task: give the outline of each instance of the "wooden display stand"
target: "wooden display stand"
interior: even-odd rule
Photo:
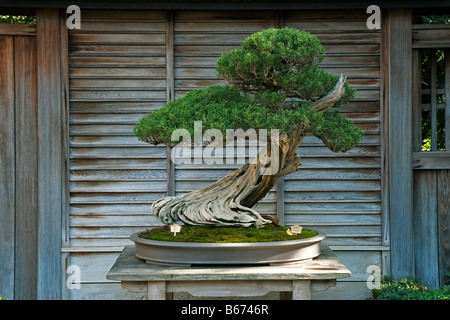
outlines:
[[[126,246],[107,275],[107,279],[121,281],[122,287],[134,292],[146,293],[148,300],[160,300],[171,299],[174,292],[188,292],[194,296],[209,297],[236,297],[240,296],[253,297],[260,296],[273,291],[280,292],[280,299],[306,300],[311,299],[311,291],[322,291],[336,284],[336,279],[345,278],[351,276],[351,272],[347,269],[327,246],[322,244],[320,257],[299,263],[274,266],[262,266],[236,265],[228,266],[216,265],[212,266],[170,267],[149,264],[135,256],[134,246]]]

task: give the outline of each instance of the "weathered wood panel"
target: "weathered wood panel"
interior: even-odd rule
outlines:
[[[2,24],[4,23],[0,24],[0,34],[4,36],[8,35],[15,36],[35,36],[36,34],[36,25],[34,24]]]
[[[416,171],[414,174],[414,197],[415,245],[415,265],[417,278],[423,283],[427,284],[432,287],[437,287],[439,280],[436,276],[438,273],[438,241],[437,196],[437,179],[435,170],[428,170],[424,171]]]
[[[416,277],[422,282],[434,288],[445,284],[445,274],[449,269],[449,258],[450,260],[449,242],[450,198],[448,188],[448,184],[450,180],[449,174],[450,170],[416,170],[414,173],[414,187],[415,255],[415,263]]]
[[[446,275],[450,269],[450,189],[449,185],[450,181],[450,170],[439,170],[437,174],[437,186],[438,190],[437,195],[438,206],[437,210],[438,218],[438,231],[439,237],[438,241],[439,245],[439,286],[446,284]]]
[[[421,25],[413,25],[412,35],[413,47],[416,48],[450,48],[450,27],[445,24],[425,24]]]
[[[2,273],[0,277],[0,292],[9,299],[37,299],[37,243],[38,239],[37,218],[37,180],[37,108],[36,37],[30,35],[22,36],[15,32],[19,29],[12,25],[10,29],[15,36],[0,36],[0,141],[0,158],[1,204],[0,227],[1,239],[0,243],[1,253],[0,257]],[[4,33],[9,28],[1,28],[0,33]]]
[[[14,40],[15,92],[15,142],[16,146],[15,155],[16,162],[15,169],[15,185],[16,217],[15,221],[16,245],[15,267],[16,287],[15,299],[37,299],[37,269],[38,251],[36,245],[38,241],[38,218],[37,214],[38,198],[38,167],[37,148],[38,144],[37,135],[37,95],[36,44],[36,37],[15,36]]]
[[[161,107],[167,100],[166,90],[168,85],[167,71],[168,57],[166,50],[167,29],[165,12],[125,12],[87,11],[83,16],[83,29],[69,32],[70,118],[70,216],[70,247],[119,246],[129,242],[128,237],[132,233],[160,223],[151,214],[151,203],[166,194],[166,148],[162,146],[154,147],[138,141],[133,134],[133,128],[142,116]]]
[[[384,129],[389,131],[389,138],[387,142],[389,155],[389,203],[390,229],[396,232],[391,232],[391,267],[392,277],[400,279],[414,277],[414,272],[413,211],[412,153],[412,99],[411,95],[412,79],[412,47],[411,10],[389,10],[389,16],[386,31],[389,35],[388,41],[389,49],[385,60],[388,70],[388,82],[389,90],[388,94],[389,104],[387,116],[388,120],[388,127]]]
[[[36,28],[37,38],[37,69],[38,97],[37,101],[38,149],[38,193],[46,196],[39,197],[38,216],[39,231],[38,236],[38,299],[61,299],[62,277],[61,258],[60,254],[62,243],[62,196],[64,188],[62,184],[63,178],[63,156],[64,152],[62,146],[63,134],[62,129],[65,121],[63,117],[62,74],[61,64],[60,21],[59,11],[54,9],[40,9],[36,11],[37,21]]]
[[[0,209],[0,268],[2,272],[0,284],[0,290],[2,295],[8,297],[14,297],[14,291],[15,233],[15,141],[14,137],[15,123],[14,88],[14,63],[10,63],[14,60],[14,40],[12,36],[0,36]]]

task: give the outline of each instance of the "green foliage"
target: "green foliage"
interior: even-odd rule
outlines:
[[[317,235],[317,231],[308,230],[304,230],[299,234],[291,236],[286,232],[288,228],[274,224],[267,224],[263,228],[225,227],[201,226],[194,226],[186,225],[182,226],[181,232],[177,233],[176,236],[170,231],[170,226],[162,226],[151,229],[139,234],[139,237],[146,239],[161,241],[184,242],[211,243],[237,243],[260,242],[283,241],[309,238]]]
[[[134,134],[141,140],[153,144],[165,143],[170,146],[176,145],[180,141],[172,141],[172,134],[174,130],[183,128],[190,132],[192,138],[194,134],[194,121],[202,121],[202,130],[214,128],[221,131],[223,140],[225,143],[227,129],[241,129],[246,130],[252,128],[256,130],[267,129],[270,135],[270,129],[277,129],[289,135],[294,134],[315,135],[322,139],[332,151],[344,151],[352,147],[362,139],[362,131],[354,126],[350,120],[344,118],[336,111],[329,111],[322,113],[307,107],[309,103],[292,101],[286,104],[282,95],[265,91],[255,95],[242,92],[236,88],[217,85],[191,91],[183,97],[167,103],[164,107],[149,114],[141,119],[134,129]]]
[[[413,23],[416,24],[450,24],[450,17],[447,15],[431,15],[427,16],[414,16],[413,19]]]
[[[309,100],[317,99],[327,94],[336,84],[338,77],[323,70],[319,66],[324,57],[324,50],[319,40],[313,34],[293,28],[285,28],[279,29],[272,28],[253,34],[241,43],[241,48],[227,51],[218,59],[217,66],[218,73],[231,84],[246,92],[255,92],[266,89],[302,99]],[[343,102],[349,99],[353,93],[346,85],[347,92]]]
[[[435,55],[436,61],[436,82],[435,84],[437,89],[444,89],[445,85],[445,54],[444,50],[436,50],[425,49],[421,50],[422,68],[421,72],[422,76],[422,90],[430,90],[431,86],[431,55]],[[422,151],[431,151],[431,113],[430,109],[422,110]],[[441,151],[445,150],[445,109],[438,109],[436,112],[436,124],[437,128],[436,135],[437,150]],[[446,104],[446,98],[444,94],[436,94],[436,104]],[[422,103],[430,104],[431,100],[431,94],[422,95]]]
[[[341,116],[339,112],[335,110],[330,110],[324,113],[324,118],[320,126],[316,130],[314,134],[321,139],[329,149],[335,152],[344,152],[354,147],[358,143],[362,141],[363,135],[363,131],[353,125],[352,121]]]
[[[436,82],[436,87],[440,89],[444,88],[445,81],[444,60],[445,62],[444,50],[439,50],[421,49],[422,68],[421,72],[422,76],[422,90],[430,89],[431,69],[430,58],[432,54],[436,54],[437,68],[436,73],[437,77]],[[431,151],[431,114],[430,110],[422,110],[422,151]],[[437,123],[437,133],[435,138],[437,142],[437,151],[445,151],[445,129],[444,127],[445,113],[443,109],[438,109],[436,117]],[[435,15],[421,16],[413,16],[413,24],[450,24],[450,15]],[[445,104],[445,95],[441,94],[437,94],[437,104]],[[422,103],[430,103],[430,95],[424,95],[423,98]]]
[[[172,133],[177,129],[186,129],[194,137],[194,121],[202,121],[202,130],[219,129],[225,142],[227,129],[241,129],[245,131],[252,128],[258,133],[258,129],[266,129],[269,135],[272,128],[288,135],[315,135],[323,140],[326,145],[335,152],[346,151],[362,140],[362,130],[354,127],[352,122],[342,117],[338,112],[330,111],[322,113],[308,107],[317,99],[327,94],[337,83],[338,77],[322,70],[318,65],[323,59],[324,51],[318,39],[309,33],[291,28],[265,30],[254,34],[242,42],[242,48],[226,52],[219,58],[217,70],[231,84],[223,86],[215,85],[191,91],[184,96],[169,102],[163,107],[143,117],[134,129],[134,133],[140,140],[156,145],[162,143],[173,146],[180,142],[172,140]],[[345,85],[345,94],[338,103],[344,103],[354,95],[354,90]]]
[[[427,286],[419,284],[417,280],[411,279],[406,279],[399,281],[385,277],[383,280],[379,289],[372,289],[373,300],[450,300],[450,286],[448,285],[432,290],[427,287]]]
[[[36,17],[34,16],[20,16],[4,15],[0,15],[0,23],[8,23],[12,24],[14,23],[25,24],[36,23]]]

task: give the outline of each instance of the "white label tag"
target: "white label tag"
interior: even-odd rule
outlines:
[[[302,227],[298,225],[294,225],[290,228],[292,232],[292,233],[299,234],[302,232]]]
[[[181,225],[179,225],[175,223],[174,223],[170,225],[170,231],[174,233],[174,236],[176,236],[176,233],[180,232],[181,228]]]

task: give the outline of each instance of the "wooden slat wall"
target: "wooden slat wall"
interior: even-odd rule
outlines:
[[[414,170],[414,195],[415,247],[415,263],[416,277],[420,282],[428,285],[433,288],[445,285],[446,273],[450,268],[450,233],[449,229],[450,221],[450,191],[448,185],[450,178],[450,170]]]
[[[13,36],[0,36],[0,143],[0,206],[1,210],[0,219],[0,269],[4,271],[0,283],[0,289],[3,296],[14,297],[14,292],[15,232],[15,148],[14,129],[15,131],[14,80],[14,64],[10,62],[14,60],[14,40]]]
[[[37,95],[36,38],[35,34],[25,34],[13,24],[11,28],[0,28],[0,94],[0,223],[0,269],[3,271],[0,276],[0,291],[2,295],[10,299],[37,299],[37,259],[38,253],[37,242],[38,238],[37,207],[38,192],[37,181]]]
[[[70,243],[71,263],[80,265],[87,278],[83,278],[82,289],[71,292],[72,299],[100,297],[142,298],[123,291],[117,284],[105,280],[106,274],[131,233],[160,223],[150,215],[150,203],[167,193],[167,179],[174,179],[174,192],[178,194],[198,189],[223,176],[240,165],[175,165],[173,178],[168,174],[165,148],[139,143],[132,134],[132,127],[142,115],[160,107],[169,99],[171,86],[177,98],[190,90],[224,82],[218,79],[215,70],[216,61],[222,52],[239,46],[241,41],[254,32],[276,26],[298,27],[316,34],[323,43],[328,54],[323,66],[329,71],[338,74],[343,72],[357,91],[355,99],[338,109],[365,131],[364,142],[346,154],[334,154],[314,138],[307,138],[299,151],[303,164],[300,171],[290,175],[255,208],[263,213],[275,214],[284,207],[286,225],[298,223],[327,233],[327,241],[353,273],[353,277],[339,283],[334,292],[329,292],[322,298],[343,298],[342,289],[349,294],[345,298],[363,299],[368,295],[366,267],[372,264],[383,266],[381,251],[389,248],[381,247],[382,229],[380,181],[380,33],[366,28],[366,12],[337,11],[323,12],[287,12],[283,14],[272,12],[174,12],[167,20],[164,12],[127,12],[85,11],[83,15],[83,29],[69,32],[70,52]],[[166,37],[173,26],[174,30],[173,55],[167,52]],[[102,296],[97,289],[99,285],[112,288],[107,296]],[[167,68],[173,56],[173,71]]]
[[[150,206],[154,200],[166,195],[166,159],[165,147],[152,147],[145,143],[139,143],[133,133],[133,126],[143,116],[166,103],[166,25],[164,12],[143,12],[118,15],[114,12],[83,12],[83,26],[81,30],[74,30],[69,34],[70,96],[70,192],[70,242],[72,247],[112,246],[119,247],[129,243],[128,237],[131,233],[159,223],[150,213]]]
[[[324,46],[327,54],[323,64],[326,70],[337,75],[341,73],[347,75],[347,82],[357,90],[355,98],[338,109],[346,117],[352,119],[365,133],[363,142],[355,148],[343,154],[336,154],[327,149],[319,139],[308,137],[298,151],[302,159],[303,164],[298,172],[285,177],[285,219],[287,224],[299,224],[320,230],[327,234],[326,242],[332,246],[381,246],[380,153],[380,113],[379,109],[380,85],[380,36],[378,32],[369,31],[366,26],[366,17],[359,12],[343,11],[326,13],[320,12],[286,12],[284,19],[284,26],[299,28],[310,32],[317,36]]]
[[[180,97],[193,89],[215,84],[226,84],[224,80],[218,79],[217,73],[215,69],[217,60],[224,51],[239,47],[241,42],[253,33],[258,31],[276,26],[277,16],[274,12],[247,12],[242,14],[234,12],[175,12],[174,18],[175,34],[174,48],[175,64],[175,97]],[[179,194],[202,188],[222,177],[241,166],[236,157],[233,165],[224,165],[216,164],[212,165],[180,164],[175,166],[175,193]],[[275,187],[255,208],[259,213],[276,215]],[[235,155],[239,155],[235,147]]]

